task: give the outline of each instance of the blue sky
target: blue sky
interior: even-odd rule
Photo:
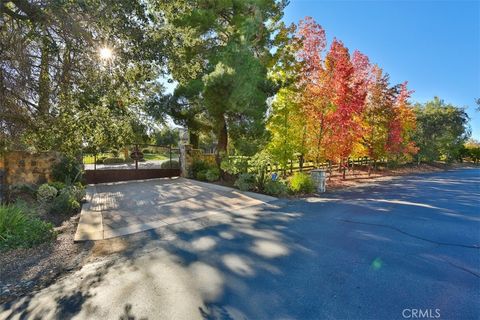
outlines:
[[[352,51],[357,49],[368,55],[372,62],[377,63],[390,74],[392,83],[409,82],[409,88],[415,90],[412,101],[424,102],[436,96],[455,105],[465,107],[471,119],[472,136],[480,140],[480,112],[476,112],[474,98],[480,98],[480,1],[355,1],[291,0],[285,11],[284,21],[288,23],[295,22],[306,16],[312,16],[326,31],[329,44],[333,37],[340,39]]]

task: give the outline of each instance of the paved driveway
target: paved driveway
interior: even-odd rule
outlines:
[[[435,318],[438,314],[441,319],[479,319],[480,272],[479,268],[480,218],[478,206],[480,179],[480,170],[462,170],[403,178],[377,187],[331,194],[321,198],[264,204],[222,212],[132,235],[96,242],[100,249],[98,256],[80,270],[64,277],[48,288],[0,308],[0,318],[86,319],[244,319],[414,319],[421,312]]]
[[[275,200],[275,198],[253,193],[241,193],[231,188],[180,178],[163,178],[159,179],[90,185],[87,190],[87,202],[82,209],[79,225],[74,240],[99,240],[108,239],[203,217],[213,214],[250,207]]]

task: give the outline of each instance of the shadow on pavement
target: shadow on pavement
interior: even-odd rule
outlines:
[[[478,265],[479,217],[475,199],[479,198],[478,175],[461,172],[402,179],[369,189],[340,192],[318,198],[290,201],[285,204],[251,207],[241,212],[232,211],[103,242],[104,250],[79,272],[65,278],[43,291],[0,309],[0,319],[35,318],[66,319],[76,316],[81,319],[293,319],[366,318],[399,319],[404,308],[440,308],[442,318],[475,318],[480,312],[476,299],[480,285]]]

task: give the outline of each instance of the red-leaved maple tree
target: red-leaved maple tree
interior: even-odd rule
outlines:
[[[389,77],[378,65],[372,66],[367,56],[356,50],[351,54],[346,46],[338,39],[333,40],[328,50],[326,51],[327,44],[325,30],[309,16],[299,22],[298,29],[292,39],[297,49],[296,56],[299,67],[294,69],[299,71],[295,93],[295,103],[300,104],[298,115],[302,115],[302,133],[301,146],[297,146],[301,159],[306,158],[318,164],[329,161],[338,163],[340,170],[348,165],[348,158],[354,156],[367,156],[373,159],[398,157],[413,154],[417,151],[415,146],[411,141],[411,135],[415,125],[415,116],[408,101],[412,91],[408,90],[406,83],[390,86]]]

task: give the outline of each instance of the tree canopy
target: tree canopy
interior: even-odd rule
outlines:
[[[251,0],[213,1],[197,0],[195,1],[156,1],[168,22],[166,34],[167,40],[172,46],[169,52],[168,71],[179,84],[172,96],[165,101],[158,100],[157,108],[172,116],[177,123],[186,125],[191,131],[198,133],[205,129],[214,131],[218,139],[217,148],[219,152],[226,152],[229,147],[242,153],[253,154],[258,148],[265,136],[265,114],[267,107],[266,99],[274,94],[274,89],[267,77],[268,68],[272,61],[273,33],[277,28],[285,3],[272,0]]]
[[[217,150],[217,161],[225,154],[254,155],[261,150],[285,169],[291,160],[311,160],[318,164],[330,161],[346,166],[350,157],[367,156],[373,159],[410,159],[416,154],[419,161],[449,160],[457,159],[469,134],[468,117],[464,110],[436,98],[425,104],[412,106],[408,83],[391,84],[389,74],[359,51],[351,51],[337,38],[328,43],[325,30],[310,17],[287,27],[281,20],[287,1],[265,0],[128,0],[44,1],[10,0],[0,3],[0,148],[55,149],[72,155],[83,149],[97,151],[152,140],[153,127],[173,121],[189,130],[191,144]],[[170,132],[156,134],[157,140],[172,143],[176,141]],[[164,81],[177,84],[172,93],[165,94]]]
[[[469,118],[464,109],[445,102],[436,96],[434,99],[423,104],[417,104],[415,108],[415,112],[417,120],[417,129],[415,133],[414,140],[419,148],[418,161],[432,161],[442,159],[449,161],[455,160],[470,135],[470,129],[468,125]]]
[[[152,90],[158,93],[160,89],[155,79],[160,72],[164,57],[163,44],[151,37],[156,27],[155,16],[149,14],[145,3],[132,0],[112,1],[94,0],[74,2],[12,0],[1,2],[0,47],[0,73],[1,127],[2,141],[14,147],[26,146],[41,150],[55,147],[65,152],[73,152],[86,143],[101,144],[122,143],[133,137],[131,125],[136,115],[134,108],[141,105]],[[105,47],[111,48],[113,55],[112,61],[101,61],[99,50]]]

